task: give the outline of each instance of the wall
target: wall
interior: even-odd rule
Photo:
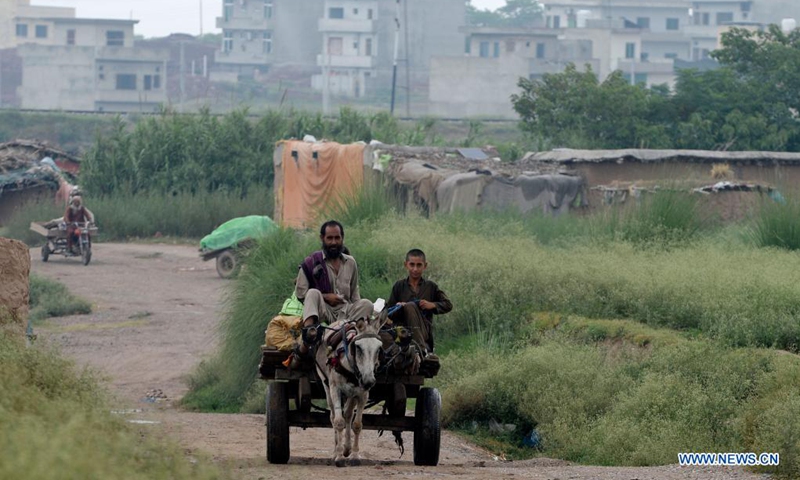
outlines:
[[[27,324],[29,296],[29,278],[31,262],[28,248],[22,243],[18,241],[0,237],[0,272],[3,272],[3,280],[0,284],[0,330],[11,333],[13,337],[23,338]]]
[[[13,18],[16,16],[17,5],[14,1],[2,0],[0,3],[0,49],[12,48],[16,45],[15,30]]]
[[[137,50],[121,47],[68,47],[25,45],[18,49],[23,62],[23,80],[18,92],[21,98],[21,108],[40,109],[96,110],[96,101],[102,102],[104,111],[121,111],[122,107],[112,109],[111,104],[128,105],[138,105],[133,111],[152,111],[161,103],[166,101],[166,83],[163,74],[168,56],[167,52],[146,50]],[[117,74],[136,74],[136,90],[121,90],[117,88]],[[161,75],[158,89],[145,90],[144,75]]]
[[[519,91],[517,84],[520,77],[528,77],[529,60],[518,57],[495,58],[457,57],[434,57],[431,62],[430,87],[430,115],[454,118],[459,118],[479,116],[491,118],[516,118],[509,96]]]

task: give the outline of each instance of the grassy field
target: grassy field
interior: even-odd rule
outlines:
[[[772,217],[794,218],[785,211],[763,210],[759,222],[723,227],[704,227],[690,200],[665,196],[628,215],[554,218],[506,214],[463,214],[429,218],[397,216],[367,197],[338,213],[346,227],[345,242],[358,261],[364,298],[387,297],[392,282],[403,275],[402,258],[414,246],[428,253],[429,273],[454,301],[454,311],[435,320],[438,350],[444,365],[435,383],[443,390],[445,422],[511,459],[542,455],[600,465],[647,465],[675,463],[679,451],[780,451],[780,474],[800,475],[797,413],[800,406],[800,321],[800,258],[791,248],[776,248],[758,238],[781,235],[781,221]],[[290,294],[298,262],[319,243],[314,234],[285,231],[265,240],[250,258],[250,267],[229,288],[221,351],[196,371],[186,403],[192,408],[223,411],[264,410],[253,376],[266,323]],[[488,434],[487,419],[516,425],[514,432],[502,437]],[[541,438],[542,451],[523,447],[523,437],[535,429]]]
[[[84,299],[73,295],[64,284],[35,275],[30,276],[30,309],[29,318],[33,323],[37,323],[47,318],[79,314],[87,314],[92,312],[91,304]]]
[[[29,348],[16,339],[0,335],[0,414],[0,478],[41,480],[71,478],[134,479],[200,479],[225,478],[206,458],[192,464],[178,446],[151,435],[147,436],[110,412],[110,403],[96,376],[88,371],[77,371],[72,363],[64,359],[53,348],[37,343]]]

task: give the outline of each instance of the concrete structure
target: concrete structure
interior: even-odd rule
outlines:
[[[161,52],[143,51],[125,47],[51,46],[30,44],[21,46],[18,50],[23,62],[23,74],[22,85],[18,91],[21,98],[21,107],[28,109],[48,109],[113,111],[124,112],[156,112],[162,103],[166,103],[166,91],[164,79],[167,55]]]
[[[217,27],[222,28],[223,40],[216,58],[216,67],[211,79],[235,81],[241,76],[252,77],[256,72],[265,73],[275,66],[282,65],[303,66],[308,67],[316,65],[322,39],[322,35],[318,32],[319,20],[323,15],[324,0],[222,0],[222,16],[217,18]]]

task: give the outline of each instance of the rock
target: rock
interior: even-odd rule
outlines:
[[[8,332],[22,340],[25,334],[29,308],[29,278],[31,263],[29,251],[24,243],[6,238],[0,237],[0,277],[2,281],[0,285],[0,332]]]

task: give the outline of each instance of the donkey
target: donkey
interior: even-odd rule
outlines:
[[[359,437],[362,430],[362,418],[364,407],[368,400],[369,392],[376,382],[376,371],[379,365],[382,342],[379,335],[379,330],[386,317],[386,313],[366,319],[362,318],[354,321],[342,322],[340,328],[343,333],[341,343],[342,347],[334,351],[330,358],[324,348],[316,349],[316,368],[325,390],[331,418],[331,423],[335,432],[335,441],[334,462],[337,467],[345,467],[347,460],[351,466],[361,465],[359,450]],[[355,336],[350,339],[347,330],[347,324],[355,324]],[[336,330],[326,332],[326,341]],[[354,438],[351,445],[351,428]]]

